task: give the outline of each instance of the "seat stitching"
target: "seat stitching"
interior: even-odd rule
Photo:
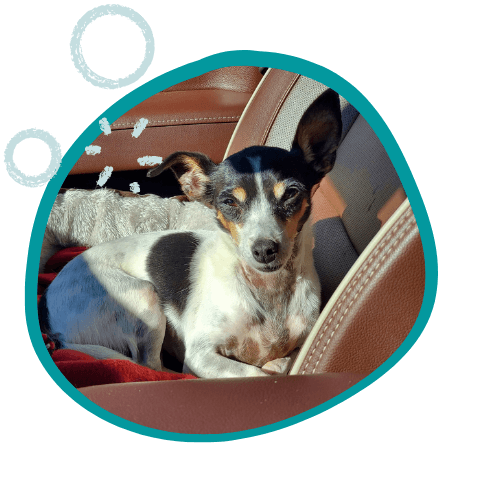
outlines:
[[[416,222],[408,226],[401,234],[396,240],[393,245],[389,248],[387,252],[380,260],[380,261],[375,268],[368,276],[359,290],[349,304],[344,312],[344,314],[340,317],[339,321],[332,332],[319,357],[316,363],[312,372],[315,373],[319,363],[325,351],[333,337],[335,332],[342,322],[348,311],[351,306],[363,289],[367,283],[380,266],[387,256],[391,253],[395,246],[404,235],[411,229],[416,226]]]
[[[176,119],[158,120],[154,120],[148,121],[148,124],[156,123],[179,122],[190,121],[207,120],[230,119],[239,119],[241,116],[223,116],[221,117],[210,117],[190,118]],[[129,125],[134,125],[138,122],[125,122],[123,123],[113,123],[112,125],[113,127]]]
[[[351,291],[363,277],[367,269],[375,258],[384,250],[394,234],[413,214],[409,207],[407,212],[404,216],[391,230],[380,244],[380,248],[375,251],[368,261],[359,272],[359,274],[346,291],[332,314],[325,325],[313,349],[309,355],[307,362],[302,371],[304,375],[307,368],[326,331],[341,308],[344,301],[351,295]],[[378,268],[383,261],[390,253],[401,237],[405,235],[408,230],[416,226],[415,221],[394,241],[387,252],[372,272],[368,275],[363,284],[347,307],[333,330],[314,367],[313,372],[314,373],[327,347],[336,331],[352,304],[373,274]]]

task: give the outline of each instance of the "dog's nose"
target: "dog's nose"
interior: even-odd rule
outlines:
[[[265,239],[259,239],[253,244],[252,248],[252,252],[254,257],[257,262],[267,264],[275,260],[278,253],[279,248],[279,244],[273,240]]]

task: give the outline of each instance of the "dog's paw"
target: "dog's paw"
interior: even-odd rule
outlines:
[[[289,356],[284,358],[280,358],[270,361],[263,365],[262,370],[266,373],[270,375],[277,375],[284,374],[288,373],[289,369],[291,368],[292,360]]]

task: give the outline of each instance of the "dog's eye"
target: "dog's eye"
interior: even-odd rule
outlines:
[[[221,203],[227,206],[236,207],[237,205],[237,204],[234,199],[230,198],[224,198]]]
[[[293,187],[290,187],[286,189],[282,197],[282,201],[288,201],[293,199],[299,194],[299,190],[297,188]]]

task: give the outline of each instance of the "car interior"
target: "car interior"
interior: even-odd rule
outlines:
[[[201,379],[190,377],[168,380],[80,385],[78,390],[94,403],[115,415],[149,428],[178,433],[199,434],[218,434],[254,429],[290,418],[330,400],[356,384],[387,361],[407,337],[419,314],[425,290],[425,262],[419,230],[400,179],[382,143],[363,116],[341,96],[343,130],[334,168],[323,180],[313,197],[314,261],[321,282],[322,296],[321,315],[295,358],[289,375],[253,378]],[[298,123],[305,110],[328,87],[305,76],[279,69],[241,66],[220,68],[165,89],[134,107],[110,125],[112,134],[100,134],[92,144],[101,148],[99,155],[82,154],[62,185],[62,189],[117,189],[127,196],[154,195],[184,199],[175,175],[169,171],[152,178],[145,176],[151,165],[137,160],[149,157],[165,158],[178,150],[203,152],[217,163],[248,146],[265,145],[290,149]],[[113,165],[113,172],[102,188],[96,182],[105,165]],[[131,132],[140,118],[148,119],[147,127],[132,141]],[[130,183],[139,183],[140,193],[131,192]],[[172,359],[171,369],[180,371],[178,364]]]

